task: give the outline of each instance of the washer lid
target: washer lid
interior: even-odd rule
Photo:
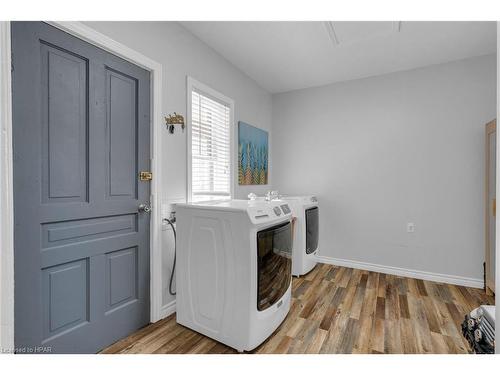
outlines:
[[[274,222],[278,219],[291,219],[291,212],[286,202],[278,200],[274,201],[258,200],[227,200],[225,201],[217,201],[177,204],[178,207],[189,209],[197,209],[217,211],[246,212],[253,224],[270,223]]]

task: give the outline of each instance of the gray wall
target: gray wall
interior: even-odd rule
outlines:
[[[484,124],[496,116],[496,56],[492,55],[381,76],[273,95],[273,187],[290,194],[316,193],[321,201],[320,255],[330,257],[443,274],[482,279],[482,264],[484,257],[484,207],[483,200],[484,178]],[[406,225],[409,221],[415,223],[415,233],[407,233]]]
[[[163,106],[162,111],[166,115],[175,111],[186,116],[186,77],[190,76],[235,100],[235,123],[240,120],[269,131],[271,127],[271,95],[212,49],[198,39],[176,22],[85,22],[88,26],[137,51],[162,64],[163,68]],[[186,175],[186,133],[178,132],[171,136],[166,129],[162,134],[165,178],[164,183],[165,191],[161,201],[167,203],[185,201],[187,176]],[[164,247],[163,270],[164,279],[163,286],[163,303],[167,303],[174,299],[168,293],[168,280],[173,257],[173,249],[170,231],[165,231],[163,238]],[[271,188],[270,186],[250,187],[241,187],[235,182],[235,198],[245,198],[249,192],[263,193]],[[270,149],[272,149],[272,133],[269,134]],[[272,161],[272,155],[270,155],[270,166]]]

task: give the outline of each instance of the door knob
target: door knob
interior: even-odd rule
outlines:
[[[149,203],[139,204],[138,210],[139,212],[150,213],[152,209],[151,210],[151,205]]]

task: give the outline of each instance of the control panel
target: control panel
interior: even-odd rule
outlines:
[[[284,214],[288,214],[292,212],[291,211],[288,205],[289,204],[284,204],[280,206]]]
[[[252,222],[256,223],[260,223],[277,219],[278,218],[284,218],[287,216],[291,215],[291,210],[288,204],[283,204],[283,202],[263,202],[248,208],[248,213]]]

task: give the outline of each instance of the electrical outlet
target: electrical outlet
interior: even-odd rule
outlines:
[[[413,223],[407,223],[407,231],[408,233],[412,233],[415,232],[415,224]]]
[[[173,214],[175,211],[175,205],[178,203],[183,203],[185,202],[185,198],[177,198],[175,199],[169,199],[166,203],[162,203],[161,206],[162,228],[163,231],[171,229],[168,223],[162,219],[171,219]]]

